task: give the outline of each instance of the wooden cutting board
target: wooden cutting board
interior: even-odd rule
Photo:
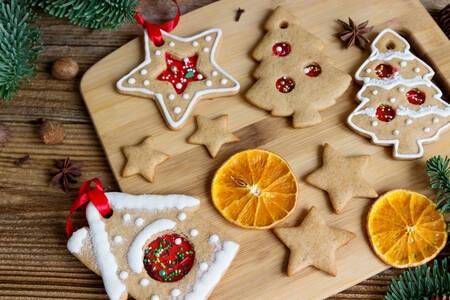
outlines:
[[[394,188],[409,188],[428,194],[424,160],[435,154],[450,154],[450,131],[442,134],[438,142],[425,146],[426,158],[413,161],[397,161],[392,159],[391,148],[372,145],[369,140],[351,131],[345,124],[346,117],[356,106],[356,93],[359,87],[354,83],[334,106],[322,112],[323,124],[305,129],[292,129],[290,118],[277,118],[247,103],[242,96],[254,81],[251,75],[257,64],[249,55],[264,33],[262,26],[272,9],[281,3],[301,19],[304,27],[321,38],[327,45],[327,54],[339,68],[352,75],[369,54],[357,48],[344,49],[334,34],[341,29],[335,20],[350,17],[358,23],[368,19],[375,28],[372,38],[382,29],[389,27],[399,31],[407,37],[418,55],[435,68],[437,82],[445,94],[449,91],[450,66],[450,43],[418,1],[390,0],[361,1],[357,0],[298,0],[286,1],[264,0],[222,0],[182,16],[179,26],[173,33],[180,36],[189,36],[213,27],[222,28],[224,36],[220,53],[216,58],[217,62],[241,83],[241,94],[231,97],[201,101],[194,110],[194,114],[215,116],[228,112],[230,128],[242,141],[224,146],[216,159],[211,159],[204,147],[188,144],[184,141],[196,129],[192,117],[181,131],[172,131],[167,128],[154,102],[146,99],[118,94],[115,89],[116,81],[144,59],[143,38],[136,38],[103,59],[86,72],[81,83],[81,91],[116,178],[123,192],[135,194],[148,193],[166,194],[177,193],[192,195],[202,200],[199,215],[229,232],[241,245],[241,249],[229,270],[212,294],[211,299],[320,299],[332,295],[365,279],[387,268],[371,251],[365,232],[365,216],[372,201],[367,199],[354,199],[347,206],[344,213],[337,215],[333,213],[326,193],[305,183],[302,178],[321,164],[322,143],[327,142],[346,155],[371,154],[372,159],[366,175],[380,194]],[[353,231],[358,237],[337,252],[338,277],[331,277],[311,267],[292,277],[284,275],[289,251],[270,231],[256,231],[240,229],[226,222],[214,209],[210,200],[210,182],[215,171],[225,159],[237,151],[256,147],[269,149],[286,158],[299,178],[301,192],[298,210],[282,225],[298,225],[311,205],[319,207],[330,224]],[[125,162],[120,147],[137,143],[149,135],[153,135],[158,148],[171,155],[170,159],[158,168],[155,182],[151,184],[136,176],[125,179],[120,174]],[[245,9],[240,21],[233,21],[238,7]]]

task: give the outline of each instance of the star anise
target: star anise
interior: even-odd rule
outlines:
[[[49,173],[52,177],[50,181],[50,186],[55,186],[59,183],[65,192],[69,191],[71,183],[77,183],[76,177],[82,176],[81,169],[84,163],[79,162],[74,164],[68,156],[66,159],[62,160],[55,161],[56,168],[49,169]]]
[[[349,16],[349,21],[347,25],[347,23],[341,20],[337,20],[343,27],[344,30],[338,34],[339,38],[345,43],[345,47],[348,48],[356,44],[358,46],[364,50],[369,41],[369,40],[363,35],[373,30],[373,26],[367,28],[368,20],[358,25],[357,26]]]

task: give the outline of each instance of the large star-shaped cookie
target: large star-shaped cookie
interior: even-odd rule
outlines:
[[[328,226],[325,222],[317,208],[313,206],[310,210],[308,214],[299,226],[295,227],[275,228],[274,233],[290,250],[289,262],[286,275],[291,276],[310,265],[324,271],[333,276],[337,274],[335,251],[339,248],[347,243],[356,236],[354,233],[344,230]]]
[[[166,154],[157,150],[153,149],[153,139],[151,135],[145,139],[139,144],[134,146],[126,146],[122,149],[124,154],[127,159],[127,162],[122,172],[122,177],[128,177],[139,174],[143,176],[147,180],[153,183],[156,166],[167,160],[170,156]]]
[[[145,53],[145,60],[117,82],[117,88],[120,93],[135,95],[141,97],[155,99],[166,122],[171,129],[180,129],[187,119],[197,101],[203,98],[211,98],[236,94],[240,87],[239,83],[222,69],[215,61],[215,55],[217,47],[221,39],[222,33],[220,29],[211,29],[197,35],[187,38],[181,38],[166,32],[162,31],[164,42],[162,46],[156,47],[150,40],[146,31],[144,35]]]
[[[344,207],[351,198],[356,197],[365,197],[374,198],[378,196],[377,192],[374,189],[363,177],[363,171],[367,166],[370,156],[366,155],[360,156],[345,157],[335,150],[329,144],[325,144],[323,152],[323,166],[307,176],[305,180],[309,183],[328,192],[333,207],[336,213],[341,213]]]
[[[212,157],[215,158],[220,149],[223,144],[236,142],[240,139],[230,132],[228,128],[228,115],[224,114],[215,119],[211,119],[207,117],[200,115],[196,117],[197,123],[197,131],[193,135],[189,137],[188,142],[192,144],[201,144],[205,145],[209,152]]]

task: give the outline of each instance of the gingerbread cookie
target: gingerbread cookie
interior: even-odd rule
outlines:
[[[364,179],[363,172],[369,162],[370,156],[366,155],[361,156],[345,157],[335,150],[329,144],[325,144],[323,151],[323,166],[307,176],[305,180],[308,183],[328,192],[333,208],[337,214],[341,213],[350,199],[354,197],[361,197],[376,198],[378,195],[374,188]]]
[[[220,149],[223,144],[236,142],[240,139],[230,132],[228,128],[228,115],[224,114],[214,119],[199,115],[196,117],[197,123],[197,131],[193,135],[188,138],[188,143],[195,144],[201,144],[205,145],[209,152],[212,157],[215,158]]]
[[[77,230],[69,240],[67,246],[70,252],[91,270],[103,278],[105,289],[111,300],[127,300],[128,294],[138,300],[188,299],[197,300],[206,299],[224,274],[238,251],[239,245],[213,229],[209,223],[204,223],[190,212],[201,203],[198,199],[183,195],[170,195],[166,196],[150,195],[137,196],[121,193],[105,193],[114,214],[108,219],[102,217],[91,202],[87,206],[86,215],[89,226]]]
[[[266,23],[265,28],[268,32],[252,53],[253,58],[261,63],[253,74],[257,80],[245,95],[248,101],[258,107],[271,112],[275,116],[293,116],[293,127],[298,128],[312,126],[322,122],[319,112],[335,104],[335,99],[344,93],[351,82],[351,77],[330,64],[327,57],[322,53],[324,49],[324,43],[316,37],[302,28],[298,19],[279,5]]]
[[[412,54],[408,42],[396,32],[390,29],[384,29],[376,38],[371,45],[372,53],[356,72],[355,78],[364,84],[357,95],[360,104],[348,117],[347,121],[350,127],[360,134],[371,138],[373,143],[388,146],[393,145],[393,157],[399,159],[413,159],[422,157],[424,153],[423,144],[437,140],[440,133],[450,126],[450,105],[441,99],[442,93],[436,85],[431,82],[434,72],[427,64]]]
[[[122,172],[122,177],[128,177],[139,174],[143,176],[147,180],[153,183],[155,172],[157,166],[165,161],[169,158],[169,155],[154,149],[153,146],[153,139],[151,135],[145,139],[139,144],[134,146],[126,146],[122,149],[124,154],[127,159],[126,164]]]
[[[117,88],[120,93],[133,95],[141,97],[155,99],[166,122],[170,129],[180,129],[186,121],[198,100],[205,98],[212,98],[237,94],[241,86],[238,82],[221,68],[215,61],[215,55],[222,36],[221,29],[211,29],[189,38],[181,38],[163,31],[164,45],[157,47],[151,42],[146,31],[144,33],[145,60],[117,82]]]
[[[292,227],[276,228],[273,230],[275,234],[290,250],[289,262],[287,269],[287,275],[291,276],[310,265],[314,266],[319,269],[324,271],[333,276],[337,275],[335,251],[339,248],[345,245],[356,236],[354,233],[344,230],[328,226],[317,208],[313,206],[300,225],[296,227]]]

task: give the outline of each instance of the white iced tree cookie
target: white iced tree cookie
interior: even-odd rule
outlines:
[[[439,134],[450,125],[450,106],[441,99],[442,93],[436,85],[431,82],[434,72],[427,64],[412,54],[408,42],[396,32],[390,29],[384,29],[376,38],[371,45],[372,53],[356,72],[355,78],[364,84],[357,95],[360,105],[349,115],[347,120],[350,127],[360,134],[370,137],[375,144],[384,145],[393,145],[393,157],[400,159],[414,159],[422,157],[424,152],[423,144],[437,140]]]
[[[152,300],[175,299],[197,300],[206,299],[232,262],[240,245],[225,238],[222,233],[215,231],[209,223],[202,222],[199,217],[193,216],[192,210],[200,204],[198,199],[183,195],[145,195],[137,196],[121,193],[106,193],[113,215],[109,218],[103,218],[92,203],[87,204],[86,215],[89,227],[84,227],[74,232],[67,244],[69,251],[91,270],[102,277],[107,294],[111,300],[125,300],[129,295],[138,300]]]

